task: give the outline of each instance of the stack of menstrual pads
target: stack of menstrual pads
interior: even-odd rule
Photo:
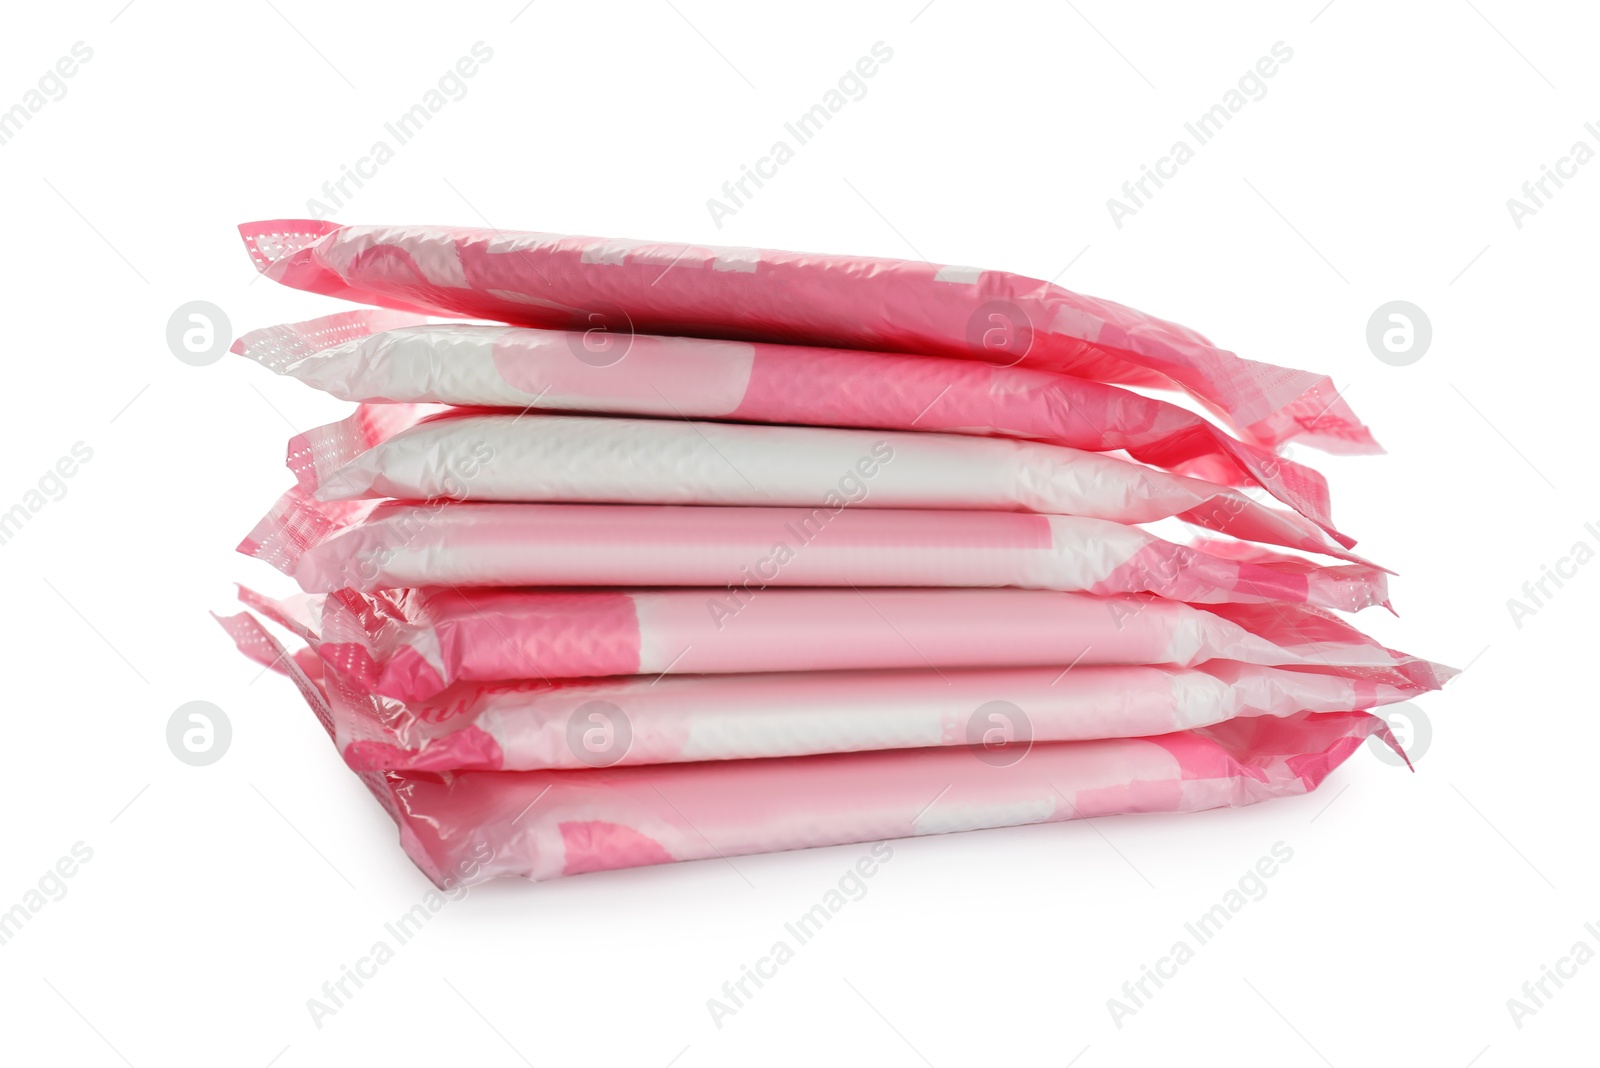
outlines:
[[[297,482],[239,547],[291,575],[305,592],[280,600],[243,590],[250,611],[221,620],[242,650],[294,679],[345,759],[396,820],[408,855],[442,887],[511,874],[533,879],[664,862],[1124,813],[1194,811],[1308,792],[1371,735],[1394,741],[1372,709],[1440,687],[1451,670],[1381,646],[1334,613],[1387,604],[1386,571],[1354,554],[1331,520],[1325,479],[1279,454],[1290,440],[1342,453],[1378,450],[1326,377],[1241,359],[1182,326],[1009,273],[893,260],[479,230],[275,221],[240,228],[259,270],[283,284],[367,306],[243,336],[236,353],[359,406],[348,419],[293,438],[287,459]],[[1152,393],[1179,389],[1217,422]],[[290,655],[261,619],[295,636]]]

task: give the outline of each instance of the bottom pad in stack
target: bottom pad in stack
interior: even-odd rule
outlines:
[[[293,438],[287,460],[295,482],[239,547],[293,577],[303,592],[279,598],[240,588],[247,611],[219,619],[244,654],[291,677],[346,761],[396,821],[407,854],[441,887],[515,874],[531,879],[684,860],[1135,812],[1180,812],[1308,792],[1371,735],[1396,745],[1375,709],[1442,687],[1452,670],[1381,646],[1335,614],[1388,603],[1387,574],[1332,525],[1325,480],[1276,453],[1290,439],[1340,451],[1372,451],[1372,438],[1322,377],[1243,360],[1179,326],[1015,275],[892,261],[466,230],[276,222],[242,227],[258,268],[287,285],[380,306],[246,334],[234,351],[359,405],[349,418]],[[1229,422],[1237,437],[1191,411],[1121,386],[1180,388]]]

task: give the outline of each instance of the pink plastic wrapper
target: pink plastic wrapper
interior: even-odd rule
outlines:
[[[1235,490],[1100,454],[1036,443],[945,434],[520,413],[509,414],[402,404],[364,405],[347,419],[293,437],[287,461],[302,489],[325,501],[370,498],[773,506],[1023,510],[1140,523],[1174,517],[1233,537],[1319,553],[1363,563],[1301,515],[1270,509]]]
[[[1195,332],[1126,307],[1006,272],[889,259],[429,226],[343,226],[328,221],[276,220],[243,224],[239,229],[258,269],[285,285],[368,304],[429,314],[591,332],[604,358],[610,344],[638,332],[812,345],[981,360],[1032,367],[1110,383],[1180,387],[1228,419],[1240,433],[1265,446],[1297,439],[1339,452],[1373,451],[1374,441],[1325,376],[1238,358]]]
[[[1017,757],[1005,747],[940,746],[824,755],[517,772],[361,772],[360,777],[396,821],[405,851],[437,885],[463,886],[502,876],[542,879],[601,870],[1135,812],[1178,812],[1237,806],[1310,791],[1372,734],[1399,748],[1382,720],[1363,711],[1235,718],[1212,726],[1149,737],[1033,744]],[[331,736],[336,718],[320,682],[275,642],[247,613],[221,621],[248,656],[291,675]]]
[[[1194,413],[1166,402],[1096,382],[1028,368],[996,366],[978,361],[638,334],[627,341],[626,351],[598,360],[587,352],[583,333],[464,323],[427,324],[411,313],[359,310],[254,331],[240,338],[232,349],[265,366],[346,400],[565,410],[778,424],[844,426],[989,435],[1039,441],[1092,452],[1123,450],[1139,461],[1226,485],[1257,484],[1326,530],[1347,548],[1354,542],[1333,530],[1326,481],[1316,471],[1230,437]]]
[[[296,488],[285,495],[239,546],[239,552],[268,561],[294,577],[304,591],[371,590],[418,586],[697,586],[750,592],[771,586],[842,586],[1014,587],[1105,593],[1148,592],[1195,603],[1284,601],[1352,611],[1386,602],[1386,575],[1370,565],[1324,566],[1239,543],[1216,542],[1215,550],[1174,544],[1134,527],[1097,519],[1028,513],[820,507],[814,509],[462,502],[318,502]]]
[[[424,701],[454,684],[619,675],[1037,667],[1059,672],[1070,666],[1156,664],[1189,667],[1220,659],[1262,665],[1311,668],[1404,690],[1437,690],[1454,671],[1385,647],[1329,613],[1299,605],[1215,606],[1208,610],[1140,594],[1109,597],[1019,589],[768,589],[755,596],[731,597],[726,590],[650,590],[406,589],[363,594],[348,590],[276,601],[241,587],[241,601],[299,635],[324,661],[364,690],[404,701]]]
[[[333,716],[335,744],[355,770],[530,770],[755,758],[964,744],[981,754],[998,745],[1146,736],[1205,726],[1235,717],[1365,709],[1414,697],[1418,691],[1330,674],[1216,662],[1194,669],[1136,666],[1050,667],[700,675],[474,684],[455,687],[430,701],[407,704],[373,696],[329,670],[322,675]],[[1003,759],[1021,757],[1024,748],[991,755]]]

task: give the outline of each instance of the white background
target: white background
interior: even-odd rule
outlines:
[[[0,910],[17,902],[78,841],[94,856],[0,953],[0,1057],[11,1063],[264,1066],[360,1063],[1074,1065],[1198,1063],[1501,1065],[1592,1062],[1600,963],[1586,966],[1518,1029],[1505,1003],[1600,923],[1593,827],[1597,733],[1591,685],[1600,565],[1584,568],[1519,629],[1505,604],[1600,521],[1593,471],[1598,163],[1588,165],[1519,229],[1505,203],[1600,120],[1594,17],[1580,5],[1480,1],[1184,4],[904,2],[777,6],[695,1],[368,4],[101,2],[11,8],[0,41],[0,108],[82,40],[94,56],[1,152],[5,404],[0,511],[16,503],[79,440],[94,456],[1,552],[7,674]],[[495,54],[450,104],[337,214],[340,221],[442,223],[909,257],[1022,271],[1189,324],[1244,355],[1332,373],[1390,453],[1339,461],[1296,450],[1331,476],[1339,525],[1395,570],[1398,621],[1368,610],[1360,622],[1389,643],[1469,670],[1421,706],[1434,732],[1412,775],[1361,751],[1314,795],[1241,810],[1028,827],[902,842],[869,887],[720,1030],[705,1006],[865,851],[856,846],[482,888],[449,906],[319,1030],[305,1006],[429,888],[398,847],[392,824],[341,763],[290,685],[239,658],[206,613],[230,608],[235,578],[285,593],[288,581],[231,549],[289,479],[280,462],[288,433],[336,418],[346,407],[233,357],[199,368],[173,358],[163,334],[175,307],[202,298],[225,308],[234,332],[334,311],[334,302],[255,280],[233,227],[243,220],[294,216],[481,39]],[[894,53],[855,101],[719,231],[704,204],[880,40]],[[1105,204],[1281,40],[1294,58],[1145,208],[1116,228]],[[1294,851],[1268,889],[1119,1029],[1106,1005],[1280,840]],[[219,763],[189,768],[167,751],[168,716],[196,698],[222,706],[235,733]],[[1426,310],[1434,342],[1414,366],[1384,365],[1364,341],[1368,315],[1394,298]]]

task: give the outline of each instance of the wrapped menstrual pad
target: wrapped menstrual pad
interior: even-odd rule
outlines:
[[[1012,273],[898,260],[424,226],[352,226],[288,219],[240,227],[256,267],[284,285],[375,306],[248,333],[234,351],[361,407],[348,419],[296,436],[288,459],[297,481],[239,547],[294,577],[304,593],[277,601],[244,589],[245,603],[307,644],[291,656],[250,612],[220,619],[242,652],[293,679],[349,766],[396,820],[406,852],[441,887],[515,874],[529,879],[784,849],[873,841],[874,863],[894,855],[889,838],[1125,813],[1197,811],[1307,792],[1373,734],[1398,748],[1374,708],[1438,689],[1454,671],[1384,647],[1330,613],[1387,603],[1387,572],[1348,552],[1355,542],[1333,527],[1325,479],[1276,453],[1289,440],[1347,454],[1378,447],[1325,376],[1239,358],[1186,327]],[[1133,390],[1180,388],[1238,436],[1175,404]],[[1175,519],[1212,533],[1170,542],[1138,524]]]
[[[676,418],[943,432],[1032,440],[1093,452],[1124,450],[1135,460],[1226,485],[1258,485],[1326,530],[1345,548],[1354,543],[1333,529],[1326,481],[1319,473],[1263,447],[1236,440],[1194,413],[1165,401],[1075,376],[973,360],[682,337],[631,335],[601,358],[590,356],[585,333],[466,323],[428,323],[406,312],[357,310],[253,331],[235,342],[234,352],[345,400],[574,411]]]
[[[455,683],[569,679],[594,676],[900,669],[1159,664],[1185,668],[1220,659],[1260,665],[1309,668],[1412,690],[1437,689],[1452,671],[1383,646],[1326,611],[1286,604],[1192,606],[1147,595],[1100,596],[1015,589],[850,589],[771,588],[755,593],[695,589],[565,590],[433,587],[361,594],[351,591],[274,600],[241,588],[244,603],[296,633],[329,665],[373,694],[412,701],[429,699]]]
[[[589,350],[595,363],[615,357],[611,343],[642,333],[786,343],[960,358],[1042,369],[1108,383],[1180,388],[1227,417],[1235,430],[1268,447],[1297,438],[1339,452],[1372,451],[1376,443],[1325,376],[1239,358],[1189,329],[1123,306],[1007,272],[891,259],[430,226],[353,226],[307,220],[279,220],[245,224],[239,229],[259,270],[284,285],[388,308],[609,335]]]
[[[361,772],[361,778],[395,820],[408,855],[440,886],[461,886],[508,874],[533,879],[652,864],[1137,812],[1177,812],[1236,806],[1308,792],[1372,734],[1395,744],[1383,720],[1362,711],[1339,711],[1249,718],[1151,737],[1034,744],[1016,755],[1005,747],[987,748],[982,760],[967,746],[883,750],[816,756],[601,767],[553,771]],[[322,685],[270,638],[247,613],[221,621],[247,654],[290,675],[332,735],[335,721]]]
[[[1228,536],[1361,561],[1299,514],[1266,507],[1236,490],[1100,454],[1044,444],[943,434],[518,413],[491,413],[394,404],[364,405],[347,419],[300,434],[290,441],[288,462],[301,488],[323,501],[371,498],[772,506],[1012,510],[1064,514],[1134,524],[1174,517]]]
[[[295,578],[306,592],[365,591],[414,586],[695,586],[749,591],[774,586],[1009,586],[1111,594],[1145,592],[1197,603],[1284,601],[1352,611],[1387,602],[1386,574],[1370,564],[1325,566],[1238,543],[1174,544],[1134,527],[1098,519],[1005,512],[854,508],[844,501],[814,508],[771,508],[461,502],[318,502],[298,489],[287,493],[239,545],[240,552],[267,561]]]

